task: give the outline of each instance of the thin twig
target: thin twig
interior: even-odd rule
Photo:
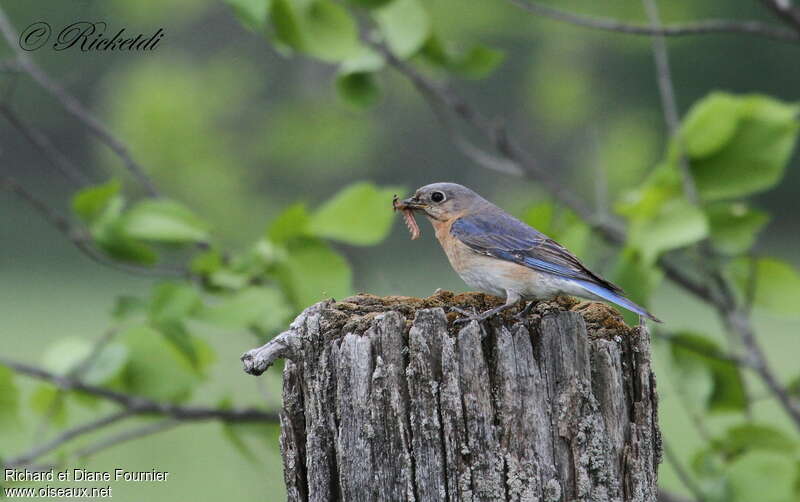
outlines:
[[[761,0],[761,2],[781,20],[792,27],[796,32],[800,34],[800,7],[793,5],[791,0]]]
[[[68,377],[81,380],[90,369],[102,352],[102,351],[118,332],[114,327],[106,331],[93,345],[89,354],[81,360],[74,364],[67,373]],[[66,390],[59,388],[44,415],[37,429],[37,437],[43,436],[50,421],[56,412],[63,403]]]
[[[625,34],[651,36],[678,36],[720,34],[746,34],[765,37],[781,41],[800,42],[800,33],[756,21],[710,20],[684,24],[661,26],[657,27],[623,22],[618,20],[607,18],[598,18],[576,14],[551,7],[529,0],[508,0],[513,4],[533,14],[581,27]]]
[[[476,109],[450,89],[433,82],[409,65],[400,60],[382,43],[367,39],[365,42],[383,54],[388,64],[409,80],[424,97],[432,97],[466,123],[472,126],[483,135],[507,164],[519,167],[522,175],[542,183],[557,201],[571,209],[605,240],[610,243],[619,246],[625,244],[625,230],[617,221],[599,217],[592,207],[533,163],[533,159],[524,153],[524,162],[520,160],[517,150],[504,126],[483,117]],[[668,278],[700,299],[712,303],[716,301],[711,291],[705,283],[692,277],[685,268],[674,264],[669,258],[661,256],[658,263]],[[471,157],[478,164],[486,167],[483,159]]]
[[[25,72],[41,87],[54,97],[64,109],[85,125],[89,131],[112,150],[123,162],[126,168],[150,196],[159,196],[157,188],[141,166],[133,159],[126,145],[120,140],[97,118],[72,95],[46,73],[20,48],[18,43],[19,35],[2,9],[0,7],[0,32],[16,55],[19,66]]]
[[[26,189],[14,179],[0,173],[0,188],[8,189],[34,208],[44,219],[58,230],[84,254],[99,264],[129,273],[151,277],[180,277],[184,278],[192,276],[187,269],[164,266],[142,267],[121,263],[107,256],[92,246],[92,240],[86,231],[79,227],[74,227],[70,221]]]
[[[657,80],[663,113],[670,137],[674,141],[678,142],[678,162],[683,184],[684,193],[688,201],[696,206],[700,203],[696,187],[690,171],[688,161],[685,155],[680,134],[679,135],[680,122],[666,44],[665,40],[663,35],[657,34],[651,37],[653,57],[656,65]],[[660,28],[661,24],[658,8],[655,0],[642,0],[652,27],[655,29]]]
[[[712,304],[720,317],[732,333],[736,334],[741,340],[746,352],[747,366],[755,371],[774,394],[798,429],[800,429],[800,409],[791,399],[788,393],[770,368],[763,350],[757,340],[750,318],[742,313],[736,303],[733,287],[714,262],[711,246],[707,240],[702,240],[698,245],[702,266],[715,285],[718,295]],[[659,77],[659,88],[665,115],[671,134],[677,138],[679,125],[672,81],[669,67],[667,50],[662,37],[654,36],[653,50]],[[694,205],[699,205],[700,201],[682,148],[679,141],[678,146],[684,178],[685,195]],[[642,0],[652,24],[658,27],[658,10],[654,0]]]
[[[101,451],[128,441],[141,438],[150,435],[167,430],[182,424],[181,420],[169,418],[163,420],[128,430],[101,440],[96,443],[80,449],[76,450],[73,455],[79,459],[84,459],[93,455]]]
[[[696,501],[700,502],[704,502],[705,496],[700,488],[685,469],[667,441],[662,441],[664,456],[667,462],[673,469],[681,482],[692,494]]]
[[[36,446],[32,448],[28,451],[18,456],[5,459],[3,463],[7,467],[14,467],[27,465],[33,462],[43,455],[55,450],[64,444],[82,435],[89,434],[105,427],[109,426],[134,415],[135,411],[128,409],[123,409],[95,420],[82,424],[66,430],[56,437],[51,440]]]
[[[128,394],[106,388],[88,384],[80,380],[55,374],[35,366],[0,357],[0,364],[8,367],[21,374],[52,383],[58,387],[69,391],[82,392],[90,394],[118,404],[137,415],[145,415],[150,414],[166,416],[185,421],[221,420],[227,422],[262,422],[277,423],[279,419],[277,412],[268,412],[254,408],[244,409],[228,409],[182,406],[154,401],[147,398]]]
[[[727,362],[739,366],[753,369],[752,362],[746,359],[733,354],[726,354],[716,350],[712,350],[699,346],[679,337],[672,333],[666,332],[660,329],[654,329],[653,335],[672,344],[688,350],[702,356],[722,362]]]
[[[665,490],[660,488],[659,487],[657,497],[657,502],[700,502],[693,499],[690,499]]]
[[[92,184],[91,180],[64,155],[56,148],[46,135],[34,127],[28,124],[15,113],[8,103],[0,103],[0,112],[12,126],[13,126],[35,147],[48,159],[51,164],[78,187],[81,187]]]

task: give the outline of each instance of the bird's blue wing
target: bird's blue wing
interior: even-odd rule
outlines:
[[[571,253],[565,248],[535,229],[505,213],[486,212],[481,214],[465,216],[455,221],[451,228],[452,235],[476,252],[523,265],[535,270],[566,278],[598,284],[614,293],[622,293],[620,288],[591,272]]]

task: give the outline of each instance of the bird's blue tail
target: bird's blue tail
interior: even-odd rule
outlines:
[[[662,321],[657,318],[642,307],[621,295],[616,293],[605,287],[599,284],[583,280],[575,280],[575,282],[590,292],[606,300],[616,304],[626,309],[638,314],[646,317],[656,322],[661,323]]]

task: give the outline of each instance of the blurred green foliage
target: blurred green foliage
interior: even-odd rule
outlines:
[[[110,68],[96,87],[96,108],[170,197],[148,199],[120,178],[120,160],[99,146],[91,159],[110,180],[78,191],[71,198],[72,213],[87,227],[93,243],[108,256],[123,263],[181,272],[180,276],[117,296],[110,314],[113,340],[104,346],[83,378],[89,383],[170,402],[187,402],[213,380],[220,366],[220,346],[232,331],[246,331],[262,342],[278,333],[300,310],[323,298],[349,296],[360,283],[352,265],[365,258],[356,247],[380,245],[391,229],[391,196],[407,190],[393,185],[431,181],[432,164],[446,164],[437,174],[481,183],[516,206],[518,216],[583,257],[599,258],[605,251],[584,221],[524,183],[499,181],[442,161],[437,127],[421,127],[423,108],[410,106],[409,90],[388,79],[385,61],[361,37],[380,40],[405,62],[440,78],[482,80],[469,89],[487,105],[506,110],[539,147],[559,152],[549,162],[580,189],[602,177],[610,209],[629,223],[626,246],[608,256],[608,276],[645,306],[664,288],[658,259],[708,240],[742,302],[751,298],[757,314],[797,319],[800,279],[794,264],[761,254],[762,231],[784,215],[765,211],[758,195],[783,183],[800,128],[800,105],[750,91],[754,86],[772,94],[775,87],[734,65],[735,80],[709,84],[737,92],[709,91],[706,81],[684,94],[695,101],[683,119],[679,135],[665,145],[653,96],[647,43],[601,34],[577,35],[577,28],[536,20],[513,9],[478,0],[225,0],[249,35],[232,49],[223,44],[228,32],[201,33],[224,12],[215,3],[173,0],[164,11],[136,2],[109,2],[96,8],[131,23],[169,23],[177,36],[154,57],[131,58]],[[752,411],[758,404],[750,380],[737,365],[713,357],[725,351],[710,322],[677,332],[665,352],[681,405],[670,395],[662,408],[670,421],[685,407],[702,420],[716,421],[713,437],[681,451],[709,501],[798,500],[797,436],[782,422]],[[30,412],[61,427],[98,409],[97,399],[44,384],[22,391],[12,372],[0,366],[0,423],[4,428]],[[59,374],[69,373],[94,350],[86,337],[60,335],[41,352],[42,365]],[[706,53],[673,41],[674,64],[697,81],[696,69],[727,57],[737,46],[712,46]],[[277,445],[275,427],[225,426],[221,434],[249,461],[258,456],[242,437],[247,434]],[[639,19],[641,7],[637,2],[608,4],[567,1],[560,8],[625,19]],[[742,8],[691,2],[661,2],[666,19],[689,19]],[[380,273],[406,278],[408,265],[384,248],[369,253],[380,256]],[[761,58],[754,48],[749,55],[790,82],[797,70],[777,56]],[[697,205],[685,195],[681,156],[701,197]],[[233,389],[218,389],[218,408],[233,407]],[[588,167],[570,172],[562,167],[571,163]],[[271,46],[282,58],[263,58]],[[73,63],[52,59],[53,67]],[[200,39],[201,50],[189,50]]]

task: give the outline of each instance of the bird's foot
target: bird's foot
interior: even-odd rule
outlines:
[[[513,316],[514,319],[520,321],[524,321],[527,317],[532,309],[535,303],[534,301],[529,301],[521,311]]]
[[[456,307],[449,308],[465,317],[454,320],[454,325],[465,324],[474,321],[480,323],[487,320],[501,312],[505,308],[499,308],[491,309],[478,315],[474,310],[472,312]]]

